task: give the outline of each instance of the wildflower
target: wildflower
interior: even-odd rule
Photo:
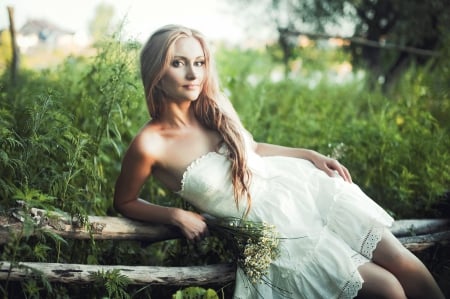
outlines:
[[[268,272],[269,267],[271,263],[279,254],[279,237],[277,232],[275,226],[269,224],[264,222],[258,222],[237,218],[223,218],[219,219],[208,216],[206,220],[211,231],[231,241],[238,266],[243,270],[251,283],[255,284],[268,281],[263,279]]]

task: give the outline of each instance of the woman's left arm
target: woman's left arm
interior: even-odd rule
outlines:
[[[311,161],[317,168],[322,170],[330,176],[334,176],[336,172],[346,181],[351,183],[352,179],[350,174],[346,167],[341,164],[337,160],[323,155],[315,151],[307,149],[299,148],[294,148],[271,144],[265,143],[260,143],[254,142],[253,146],[256,153],[262,156],[276,156],[274,155],[292,157],[304,159]]]

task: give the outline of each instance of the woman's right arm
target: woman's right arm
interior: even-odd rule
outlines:
[[[121,170],[115,185],[114,202],[114,209],[126,217],[142,221],[163,224],[170,224],[179,227],[186,238],[192,240],[197,240],[202,238],[207,232],[207,227],[203,217],[196,213],[173,207],[168,207],[152,204],[139,198],[140,191],[145,182],[151,175],[151,170],[155,163],[155,159],[148,147],[148,142],[144,142],[144,137],[141,135],[133,141],[126,153],[123,160]]]

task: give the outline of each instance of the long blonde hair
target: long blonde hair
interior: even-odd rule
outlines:
[[[158,84],[170,64],[173,57],[173,46],[178,39],[185,37],[192,37],[198,40],[203,49],[205,60],[206,74],[202,90],[197,100],[191,103],[194,114],[200,123],[206,128],[217,131],[221,136],[229,151],[229,158],[231,162],[231,172],[235,201],[238,206],[240,198],[246,197],[248,202],[247,207],[247,213],[251,205],[251,200],[248,188],[251,175],[246,162],[245,142],[243,138],[243,130],[239,121],[233,118],[223,107],[219,102],[226,100],[220,90],[218,77],[214,62],[206,40],[200,32],[183,26],[175,25],[168,25],[159,29],[152,34],[141,51],[140,59],[141,65],[141,73],[148,110],[152,119],[158,119],[164,110],[163,92],[158,88]]]

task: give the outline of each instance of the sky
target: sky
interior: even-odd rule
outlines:
[[[238,17],[226,0],[114,0],[0,0],[0,29],[8,28],[9,24],[7,10],[7,6],[13,6],[16,31],[29,19],[44,19],[64,29],[79,33],[87,33],[88,23],[94,16],[95,9],[99,4],[104,3],[111,5],[115,8],[115,15],[116,21],[124,21],[124,33],[127,37],[142,41],[146,40],[153,31],[162,26],[171,23],[180,24],[200,30],[205,35],[211,40],[224,40],[235,44],[246,38],[246,29],[243,23],[243,19]]]

